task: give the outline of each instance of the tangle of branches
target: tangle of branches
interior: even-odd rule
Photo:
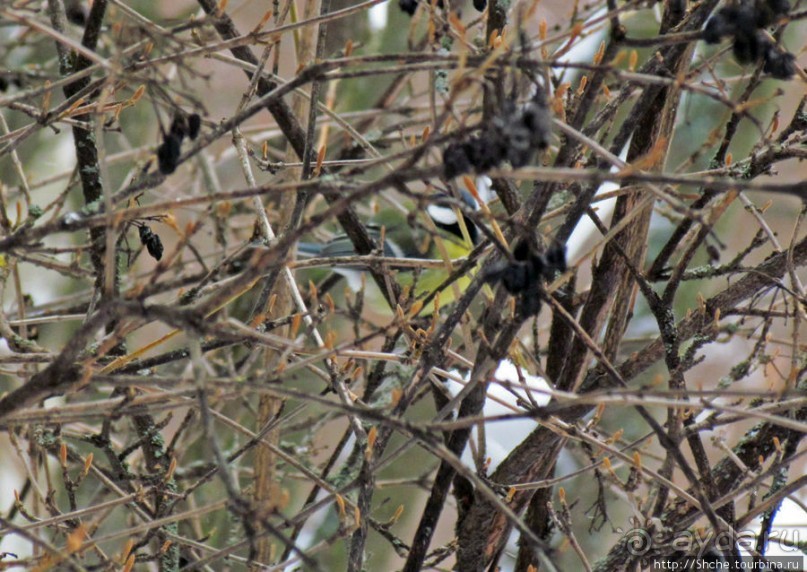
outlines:
[[[807,430],[805,316],[807,117],[804,62],[807,8],[801,0],[533,1],[253,1],[5,0],[0,2],[0,375],[1,450],[0,569],[117,570],[648,570],[706,563],[728,571],[784,553],[802,564],[803,541],[778,537],[777,513],[790,510],[806,523],[803,433]]]

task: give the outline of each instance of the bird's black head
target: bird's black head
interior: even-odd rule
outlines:
[[[436,201],[427,207],[426,212],[438,228],[462,240],[463,236],[462,230],[457,217],[456,210],[451,206],[452,202],[451,197],[441,192],[437,197]],[[461,212],[462,219],[472,244],[476,245],[480,237],[480,232],[476,225],[466,214]],[[460,193],[461,200],[467,208],[474,211],[478,209],[478,205],[473,197],[468,191],[462,190]]]

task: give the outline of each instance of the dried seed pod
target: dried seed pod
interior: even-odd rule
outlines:
[[[88,14],[87,8],[81,0],[70,0],[65,3],[65,14],[68,21],[73,24],[83,27],[86,25]]]
[[[773,45],[769,45],[764,54],[763,58],[764,62],[763,67],[763,71],[769,74],[776,79],[786,80],[791,78],[796,72],[795,55],[791,53],[780,51]]]
[[[399,0],[399,6],[402,11],[412,16],[415,12],[418,4],[416,0]]]
[[[139,227],[139,233],[141,244],[146,247],[147,251],[154,259],[159,261],[162,257],[164,249],[163,245],[159,236],[150,229],[151,228],[144,224]]]
[[[470,160],[476,172],[483,173],[498,166],[504,160],[507,143],[498,131],[494,130],[487,130],[482,136],[471,139],[466,145],[466,149]]]
[[[757,26],[761,28],[769,26],[775,23],[784,16],[788,14],[791,8],[789,0],[756,0],[754,7],[756,18],[755,18]]]
[[[190,139],[195,140],[200,132],[201,126],[201,119],[200,115],[194,113],[188,116],[187,121],[188,131],[188,135]]]
[[[452,143],[445,149],[443,157],[445,176],[449,178],[473,170],[478,173],[484,173],[498,166],[506,160],[514,167],[518,168],[529,164],[538,150],[544,149],[548,146],[551,133],[551,119],[543,91],[539,88],[531,100],[524,105],[518,106],[512,101],[504,102],[502,111],[492,118],[480,134],[465,141]]]
[[[534,253],[527,242],[521,240],[513,250],[513,261],[503,261],[489,270],[486,277],[488,282],[501,282],[506,291],[517,299],[517,306],[524,317],[537,315],[540,311],[542,282],[546,279],[551,278],[558,271],[564,271],[566,267],[565,256],[565,249],[561,247],[554,247],[550,249],[543,255],[538,255]]]
[[[188,135],[189,131],[188,121],[184,114],[178,112],[174,117],[171,124],[170,129],[170,134],[171,134],[178,138],[180,142]]]
[[[788,0],[750,0],[744,3],[726,6],[717,11],[707,22],[704,28],[702,37],[706,42],[711,44],[720,42],[724,37],[733,37],[732,50],[737,61],[743,65],[763,60],[765,72],[777,79],[788,79],[796,73],[795,56],[785,51],[777,49],[762,29],[775,23],[789,13],[791,6]]]
[[[761,59],[769,47],[770,43],[765,36],[756,31],[749,34],[739,32],[736,36],[732,47],[734,55],[737,61],[742,64],[747,64],[755,62]]]
[[[530,143],[533,148],[537,150],[544,150],[549,144],[552,131],[552,120],[546,100],[544,91],[539,88],[533,97],[520,111],[522,124],[530,130]]]
[[[173,133],[169,133],[165,135],[163,143],[158,147],[157,152],[159,167],[160,172],[167,175],[172,173],[176,170],[181,152],[181,148],[182,138]]]
[[[448,145],[443,153],[443,163],[444,173],[447,178],[451,178],[461,174],[469,172],[472,168],[472,164],[466,147],[466,143],[462,142],[456,142]]]

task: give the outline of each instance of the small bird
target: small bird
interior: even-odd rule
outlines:
[[[419,228],[403,218],[399,211],[383,210],[375,216],[365,228],[378,245],[383,237],[383,256],[389,258],[442,260],[444,255],[453,260],[467,255],[481,239],[481,232],[471,218],[457,208],[457,200],[444,193],[438,193],[424,210],[437,232],[431,234],[428,228]],[[452,284],[439,288],[450,274],[446,268],[422,268],[392,264],[390,268],[398,271],[396,277],[400,285],[414,289],[410,294],[416,299],[421,299],[436,291],[440,290],[440,306],[446,305],[455,300],[455,292]],[[324,257],[343,257],[356,255],[353,245],[346,235],[339,235],[323,244],[304,242],[298,243],[298,253],[301,258]],[[348,267],[335,266],[333,271],[344,277],[351,290],[358,293],[364,283],[362,270],[354,266]],[[476,181],[479,198],[486,201],[490,194],[490,178],[480,176]],[[464,210],[477,211],[479,206],[471,194],[462,189],[460,197]],[[460,291],[464,291],[471,282],[472,272],[454,281]],[[424,306],[418,315],[427,316],[435,311],[432,304]]]

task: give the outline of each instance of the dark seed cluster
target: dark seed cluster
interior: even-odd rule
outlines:
[[[398,0],[399,8],[404,12],[411,16],[414,15],[418,5],[418,0]],[[482,12],[485,8],[487,0],[473,0],[473,5],[478,11]],[[442,9],[444,5],[442,0],[437,0],[437,7]]]
[[[710,44],[716,44],[726,37],[732,38],[733,53],[739,63],[746,64],[763,60],[763,71],[777,79],[788,79],[796,73],[795,56],[775,44],[763,30],[788,14],[790,7],[788,0],[752,0],[746,2],[727,5],[716,12],[707,22],[703,32],[703,40]]]
[[[84,4],[81,0],[70,0],[65,3],[65,12],[67,20],[72,23],[79,26],[85,27],[88,15],[88,11]]]
[[[517,306],[524,317],[536,316],[540,311],[541,305],[541,292],[543,280],[552,278],[557,272],[562,272],[566,270],[565,248],[561,246],[554,246],[550,248],[543,254],[536,254],[524,240],[517,244],[513,252],[513,260],[501,263],[487,272],[486,280],[490,282],[501,282],[506,291],[517,299]]]
[[[184,139],[187,136],[195,140],[201,130],[201,117],[197,114],[193,114],[186,116],[180,113],[174,117],[168,132],[164,134],[163,143],[157,148],[157,153],[159,168],[160,172],[167,175],[173,173],[176,169],[181,152],[181,146]]]
[[[414,15],[418,5],[417,0],[399,0],[399,6],[402,11],[410,15],[410,16]]]
[[[17,74],[16,75],[11,72],[0,71],[0,92],[6,92],[9,86],[14,86],[18,88],[23,88],[23,81],[21,75]]]
[[[525,105],[518,106],[512,101],[506,102],[501,113],[493,118],[480,134],[463,141],[452,143],[446,147],[443,154],[444,174],[448,178],[472,171],[482,174],[506,161],[516,168],[527,165],[532,159],[536,151],[544,149],[548,146],[551,133],[551,118],[543,90],[538,89],[535,96]]]
[[[139,235],[142,246],[145,246],[148,252],[155,260],[159,261],[162,257],[164,249],[163,245],[159,236],[151,230],[149,226],[142,224],[139,228]]]

